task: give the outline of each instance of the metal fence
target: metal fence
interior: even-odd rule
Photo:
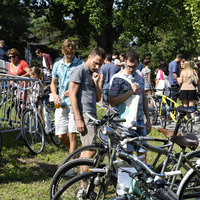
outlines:
[[[21,130],[20,124],[20,120],[24,110],[27,108],[29,101],[29,94],[33,92],[33,88],[31,89],[32,91],[26,89],[32,85],[33,85],[34,81],[37,81],[37,79],[32,79],[25,77],[16,76],[14,77],[10,75],[0,73],[0,125],[1,123],[0,130],[2,132],[6,132],[17,131]]]

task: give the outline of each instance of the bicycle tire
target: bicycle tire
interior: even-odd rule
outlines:
[[[185,199],[200,199],[200,179],[194,170],[195,169],[190,169],[184,177],[178,189],[177,194],[178,195],[180,200]]]
[[[50,191],[50,200],[54,196],[57,190],[59,190],[60,186],[61,186],[67,181],[68,181],[75,176],[79,175],[80,173],[80,169],[79,167],[84,165],[88,166],[93,167],[95,163],[93,159],[89,158],[78,158],[80,159],[75,159],[70,161],[67,163],[66,163],[61,167],[56,172],[53,177],[51,183],[49,193]],[[100,168],[102,168],[106,165],[102,164],[101,163]],[[71,170],[72,170],[73,168],[73,171],[68,171]],[[67,174],[65,173],[70,172]],[[72,172],[71,174],[69,173]]]
[[[104,149],[104,145],[100,143],[94,143],[96,144],[88,145],[84,146],[77,149],[68,155],[63,161],[60,165],[59,168],[63,166],[61,165],[63,165],[71,160],[71,159],[79,157],[81,152],[88,150],[96,150],[96,155],[99,151],[100,150]]]
[[[55,144],[57,146],[59,146],[61,143],[61,141],[58,137],[58,135],[55,135],[55,109],[54,105],[49,104],[47,108],[48,108],[49,118],[49,125],[51,129],[50,133],[49,134],[50,137],[54,145]]]
[[[195,125],[195,118],[193,118],[189,119],[186,123],[186,129],[188,134],[192,134],[193,130],[193,126]]]
[[[35,119],[36,119],[34,111],[31,109],[26,109],[22,116],[21,129],[23,138],[28,149],[34,154],[38,154],[42,152],[44,148],[45,144],[45,138],[43,125],[39,115],[37,115],[38,123],[38,128],[37,128],[35,123],[36,123]]]
[[[160,103],[159,114],[160,123],[163,129],[164,128],[165,130],[166,124],[167,114],[166,110],[166,106],[163,102],[162,104],[163,110],[161,109],[161,105]]]
[[[62,199],[66,199],[70,200],[73,199],[73,200],[77,199],[93,199],[97,200],[98,199],[102,199],[102,194],[104,190],[105,182],[105,173],[101,173],[89,172],[86,171],[81,174],[77,176],[76,176],[68,181],[58,190],[53,198],[53,200]],[[117,180],[116,177],[112,176],[111,175],[110,183],[108,187],[107,193],[105,199],[111,199],[115,197],[116,197],[115,190],[117,184]],[[87,189],[89,197],[87,198],[88,197],[85,198],[84,195],[86,195],[85,190],[84,191],[82,195],[83,196],[77,196],[79,190],[80,190],[80,185],[82,180],[86,185],[86,180],[88,183]],[[94,184],[94,180],[97,176],[100,178],[101,182],[102,183],[98,185]],[[99,194],[99,198],[95,195]]]
[[[156,124],[158,116],[158,110],[154,100],[152,97],[148,97],[147,95],[147,99],[148,105],[149,113],[151,124]]]

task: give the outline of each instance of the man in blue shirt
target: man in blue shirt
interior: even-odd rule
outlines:
[[[109,92],[110,81],[113,75],[120,71],[120,67],[116,66],[113,62],[112,64],[112,58],[111,54],[107,54],[104,63],[106,64],[102,66],[100,70],[100,78],[99,87],[103,94],[103,104],[109,105],[109,100],[108,96],[109,96],[108,92]],[[107,108],[105,108],[105,113],[107,110]]]
[[[58,109],[56,109],[55,114],[55,131],[58,136],[65,145],[69,148],[71,154],[77,147],[77,140],[76,135],[77,131],[76,126],[74,119],[74,115],[71,108],[71,104],[69,98],[69,84],[70,78],[69,80],[70,75],[74,68],[81,64],[83,62],[75,57],[75,52],[77,48],[77,44],[73,41],[68,39],[63,42],[62,47],[62,52],[64,55],[63,59],[60,60],[55,63],[53,68],[52,75],[51,89],[54,100],[54,104],[57,105],[60,97],[61,99],[62,97],[62,107]],[[57,80],[59,80],[59,96],[57,93]],[[69,133],[69,137],[68,138],[67,133]]]
[[[169,72],[170,70],[169,79],[172,91],[172,94],[171,98],[176,102],[177,99],[176,98],[174,95],[174,93],[178,92],[179,85],[178,82],[177,78],[181,77],[180,76],[180,73],[178,64],[180,63],[181,59],[183,59],[183,53],[182,55],[181,53],[177,55],[175,59],[176,60],[171,61],[169,64]],[[171,106],[174,107],[174,105]]]
[[[6,47],[5,44],[4,40],[0,40],[0,60],[8,61],[7,53],[8,49],[7,45]]]

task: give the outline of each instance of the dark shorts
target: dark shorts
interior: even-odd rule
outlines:
[[[103,102],[104,104],[108,104],[109,102],[109,89],[102,89],[103,95]]]
[[[188,99],[189,100],[196,100],[197,99],[197,95],[196,90],[181,90],[180,92],[179,99],[182,100]]]

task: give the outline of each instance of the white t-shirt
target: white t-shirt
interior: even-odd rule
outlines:
[[[43,67],[43,71],[45,76],[46,77],[50,76],[50,72],[47,68],[46,70],[47,67],[46,62],[44,56],[42,62],[44,69]]]
[[[163,75],[165,82],[165,88],[170,88],[171,86],[169,80],[169,76],[166,76],[164,72],[163,71]],[[159,70],[157,74],[156,79],[160,79],[160,71],[162,70]]]

